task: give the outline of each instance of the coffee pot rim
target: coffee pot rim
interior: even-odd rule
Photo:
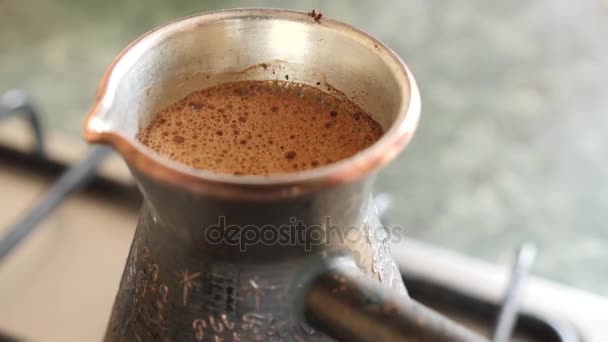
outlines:
[[[87,142],[107,144],[113,147],[125,160],[129,165],[140,173],[157,181],[182,188],[195,193],[230,199],[262,201],[283,199],[300,196],[334,186],[358,181],[394,159],[407,144],[415,132],[419,120],[421,105],[419,92],[415,79],[406,64],[394,51],[368,33],[336,20],[324,17],[321,21],[316,22],[307,13],[293,10],[261,8],[238,8],[196,14],[175,20],[169,23],[152,29],[135,40],[116,56],[104,72],[99,83],[95,100],[86,116],[83,127],[83,137]],[[369,147],[350,157],[328,165],[298,172],[266,176],[259,176],[220,174],[183,165],[159,156],[140,143],[111,130],[104,130],[96,127],[97,113],[102,110],[102,104],[108,92],[108,85],[116,65],[128,53],[142,44],[154,34],[164,31],[168,33],[189,21],[227,20],[240,17],[257,18],[261,17],[300,21],[309,20],[311,24],[324,25],[364,41],[377,50],[400,73],[403,91],[409,90],[409,98],[401,104],[396,120],[380,139]]]

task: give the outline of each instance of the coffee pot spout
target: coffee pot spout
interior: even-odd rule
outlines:
[[[90,143],[104,143],[109,144],[107,137],[109,134],[113,133],[111,122],[111,116],[112,108],[106,103],[104,103],[103,99],[98,99],[89,111],[83,128],[83,135],[86,141]]]
[[[124,155],[127,148],[132,150],[135,143],[136,137],[142,123],[146,123],[147,115],[142,115],[150,106],[150,100],[145,96],[139,95],[146,92],[144,85],[140,84],[129,69],[129,59],[117,57],[108,68],[100,81],[95,99],[86,116],[82,133],[85,140],[90,143],[99,143],[109,145]]]

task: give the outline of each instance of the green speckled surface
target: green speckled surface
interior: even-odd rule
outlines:
[[[212,9],[249,6],[284,7],[304,10],[321,9],[326,15],[359,26],[389,44],[406,60],[419,81],[423,103],[422,120],[416,137],[399,159],[381,173],[377,189],[393,193],[397,203],[390,213],[391,221],[406,226],[409,235],[491,261],[507,263],[521,240],[535,241],[540,249],[534,273],[605,295],[608,289],[608,179],[608,0],[467,1],[392,0],[374,4],[370,1],[186,1],[134,0],[130,1],[4,0],[0,4],[0,92],[16,86],[31,93],[45,112],[44,125],[77,137],[84,114],[94,95],[97,81],[106,65],[126,44],[150,28],[180,16]]]

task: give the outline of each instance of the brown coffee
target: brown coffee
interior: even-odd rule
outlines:
[[[190,166],[215,172],[242,175],[264,175],[294,172],[326,165],[351,156],[378,140],[383,133],[382,127],[354,103],[323,92],[313,87],[291,82],[273,81],[243,81],[222,84],[193,93],[156,114],[150,124],[138,134],[138,141],[165,157]]]

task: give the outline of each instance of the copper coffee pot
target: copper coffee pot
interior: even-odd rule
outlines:
[[[83,126],[86,141],[111,145],[126,161],[145,199],[105,339],[111,341],[322,341],[336,339],[347,341],[446,340],[480,341],[484,339],[409,299],[398,271],[390,255],[387,234],[378,219],[370,192],[375,172],[399,153],[414,134],[420,111],[420,98],[414,78],[401,59],[388,47],[367,34],[348,25],[316,15],[277,9],[236,9],[196,15],[172,22],[140,37],[115,58],[102,77],[97,96]],[[350,99],[371,114],[387,133],[375,144],[352,157],[327,166],[300,172],[266,177],[217,174],[184,166],[160,157],[137,141],[135,134],[149,123],[154,113],[194,91],[225,81],[250,80],[282,80],[287,78]]]

